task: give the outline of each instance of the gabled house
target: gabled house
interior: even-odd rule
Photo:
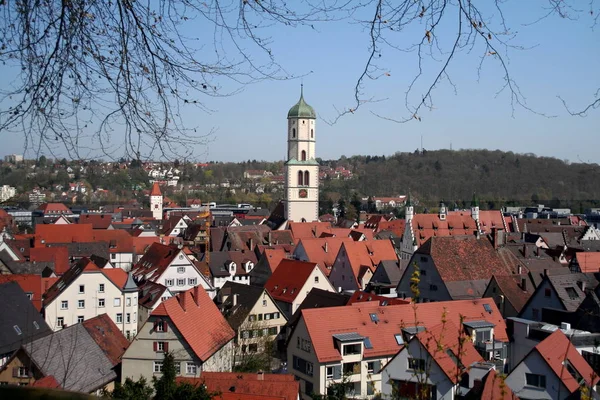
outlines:
[[[485,298],[492,298],[502,313],[505,318],[510,317],[514,317],[518,315],[533,293],[535,289],[528,275],[493,275],[482,297]]]
[[[16,282],[9,282],[0,284],[0,299],[2,299],[2,307],[0,307],[0,367],[5,364],[10,357],[18,350],[20,346],[32,340],[51,334],[52,330],[48,326],[42,317],[33,305],[26,294]]]
[[[566,399],[586,388],[589,398],[599,399],[596,387],[599,380],[597,375],[583,357],[577,351],[562,331],[557,330],[536,346],[511,372],[504,382],[521,398],[535,398]]]
[[[288,320],[266,289],[254,286],[231,282],[226,282],[219,293],[220,301],[219,306],[222,313],[236,334],[235,342],[236,346],[234,363],[238,362],[237,358],[243,359],[245,354],[250,354],[265,350],[262,346],[268,341],[276,341]]]
[[[128,347],[130,343],[112,320],[107,314],[103,314],[85,321],[81,324],[106,356],[113,366],[113,370],[117,376],[116,382],[120,381],[121,367],[121,359],[125,351]]]
[[[197,266],[186,253],[183,248],[176,245],[166,245],[158,243],[153,243],[132,270],[134,276],[139,283],[147,280],[164,285],[173,293],[185,291],[198,285],[200,285],[214,297],[214,288],[204,275],[199,271]]]
[[[26,294],[28,299],[32,302],[37,311],[41,311],[42,305],[42,295],[55,283],[58,278],[45,278],[40,275],[28,274],[14,274],[12,275],[0,275],[0,284],[11,282],[16,282]]]
[[[233,364],[233,346],[234,332],[204,289],[199,285],[160,303],[140,329],[138,334],[122,357],[122,381],[129,377],[136,380],[143,376],[150,381],[153,376],[160,377],[165,353],[170,352],[174,355],[178,376],[198,377],[205,371],[231,371]]]
[[[369,240],[371,241],[347,242],[343,243],[336,257],[333,267],[329,276],[329,280],[335,288],[343,290],[364,290],[369,282],[378,265],[382,261],[399,261],[391,242],[387,240]]]
[[[336,260],[336,258],[343,243],[348,242],[353,242],[352,238],[346,237],[320,237],[318,238],[304,238],[299,240],[294,250],[293,257],[298,260],[316,263],[320,266],[325,275],[329,276]]]
[[[34,385],[39,381],[45,378],[53,377],[59,387],[66,390],[87,393],[97,393],[103,389],[112,389],[113,384],[117,377],[113,364],[82,323],[74,325],[24,344],[20,348],[0,371],[0,382],[17,385]]]
[[[212,280],[212,284],[215,289],[220,289],[226,282],[230,281],[247,285],[250,285],[250,274],[257,262],[254,252],[248,251],[223,251],[210,253],[209,267]]]
[[[287,252],[282,248],[275,248],[271,249],[269,248],[264,250],[255,267],[250,271],[250,284],[256,286],[263,287],[267,281],[283,259],[289,258]]]
[[[420,398],[425,393],[425,398],[447,400],[451,400],[458,397],[459,386],[469,388],[468,381],[462,380],[463,376],[474,364],[483,362],[482,358],[473,345],[464,334],[463,330],[455,326],[453,322],[441,323],[414,335],[396,355],[385,366],[381,372],[382,387],[381,391],[384,396],[398,396],[404,398]]]
[[[513,264],[505,261],[486,237],[477,238],[473,236],[448,236],[440,237],[434,236],[427,240],[413,255],[397,287],[397,292],[399,296],[413,297],[411,287],[411,280],[416,268],[420,273],[418,287],[420,292],[419,301],[442,301],[473,298],[481,298],[493,274],[494,275],[510,275],[518,273],[518,268]]]
[[[333,287],[317,264],[313,263],[294,260],[283,259],[275,271],[266,283],[265,288],[276,302],[287,318],[290,318],[307,296],[311,289],[316,288],[335,292]]]
[[[481,354],[485,353],[487,343],[496,343],[496,348],[505,348],[508,341],[505,322],[495,305],[487,299],[381,306],[378,301],[355,303],[349,306],[339,307],[304,309],[287,342],[288,370],[295,375],[300,382],[302,398],[307,400],[313,393],[324,395],[332,384],[346,383],[351,394],[358,398],[370,397],[381,392],[384,379],[379,371],[398,353],[413,336],[425,328],[429,329],[445,320],[465,330],[467,340],[472,342]]]
[[[138,326],[143,325],[154,310],[158,307],[161,302],[173,297],[173,293],[165,286],[151,281],[146,281],[139,286],[138,299]]]
[[[585,293],[586,289],[593,289],[598,285],[598,281],[594,274],[572,273],[563,275],[546,275],[531,296],[520,312],[519,317],[530,320],[542,321],[542,309],[550,309],[574,312],[585,298]]]
[[[46,321],[51,328],[56,331],[105,313],[109,315],[122,332],[129,338],[135,336],[137,329],[138,288],[131,275],[120,269],[100,269],[90,259],[83,258],[78,261],[47,290],[43,297],[42,310]]]
[[[396,296],[396,290],[404,271],[405,267],[397,260],[381,260],[377,266],[365,290],[369,292],[372,291],[380,295],[385,295]]]

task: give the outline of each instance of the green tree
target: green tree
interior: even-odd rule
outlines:
[[[353,193],[350,203],[356,210],[359,213],[362,208],[362,202],[357,193]]]
[[[126,378],[125,383],[121,385],[118,381],[115,385],[115,388],[110,397],[117,399],[130,400],[146,400],[151,398],[153,391],[152,387],[148,383],[145,378],[141,377],[137,382],[129,378]]]
[[[43,155],[38,158],[36,165],[37,166],[41,168],[45,168],[47,163],[47,158]]]
[[[160,378],[153,377],[153,383],[156,395],[155,396],[155,400],[176,400],[175,396],[177,388],[176,377],[177,374],[174,361],[173,353],[169,352],[164,355],[162,375]]]

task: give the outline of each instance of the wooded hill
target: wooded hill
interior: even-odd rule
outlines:
[[[334,161],[323,161],[327,166],[348,166],[355,174],[357,178],[347,181],[332,180],[325,183],[322,196],[351,198],[355,190],[359,196],[392,196],[409,192],[425,206],[434,207],[443,199],[448,206],[469,207],[474,192],[480,198],[482,208],[498,208],[504,205],[519,205],[542,204],[555,207],[572,207],[574,212],[580,212],[587,208],[600,205],[600,166],[596,164],[572,163],[548,157],[538,157],[533,154],[517,154],[510,152],[479,150],[448,150],[428,151],[409,153],[397,153],[392,156],[355,156]]]

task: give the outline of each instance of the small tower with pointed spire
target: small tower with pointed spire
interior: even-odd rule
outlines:
[[[471,206],[471,214],[472,218],[476,221],[479,221],[479,202],[478,197],[477,197],[475,192],[474,191]]]
[[[301,93],[299,101],[288,111],[288,127],[287,140],[288,146],[287,159],[285,164],[286,178],[285,182],[286,198],[285,216],[287,220],[298,222],[306,221],[310,222],[318,220],[319,178],[319,165],[316,159],[315,151],[316,139],[316,114],[313,108],[305,102],[303,95],[303,88],[301,84]]]
[[[443,203],[443,199],[440,203],[439,208],[439,216],[440,220],[446,220],[448,210],[447,209],[444,202]]]
[[[414,214],[414,207],[411,199],[410,188],[409,190],[405,206],[405,220],[410,222],[413,218]]]
[[[151,210],[153,214],[153,218],[156,220],[162,220],[163,216],[163,196],[159,186],[158,182],[154,182],[152,188],[150,195],[150,200]]]

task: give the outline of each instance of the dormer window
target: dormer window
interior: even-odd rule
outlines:
[[[231,273],[234,273],[236,270],[236,265],[233,261],[231,264],[230,262],[230,266],[229,268]]]

